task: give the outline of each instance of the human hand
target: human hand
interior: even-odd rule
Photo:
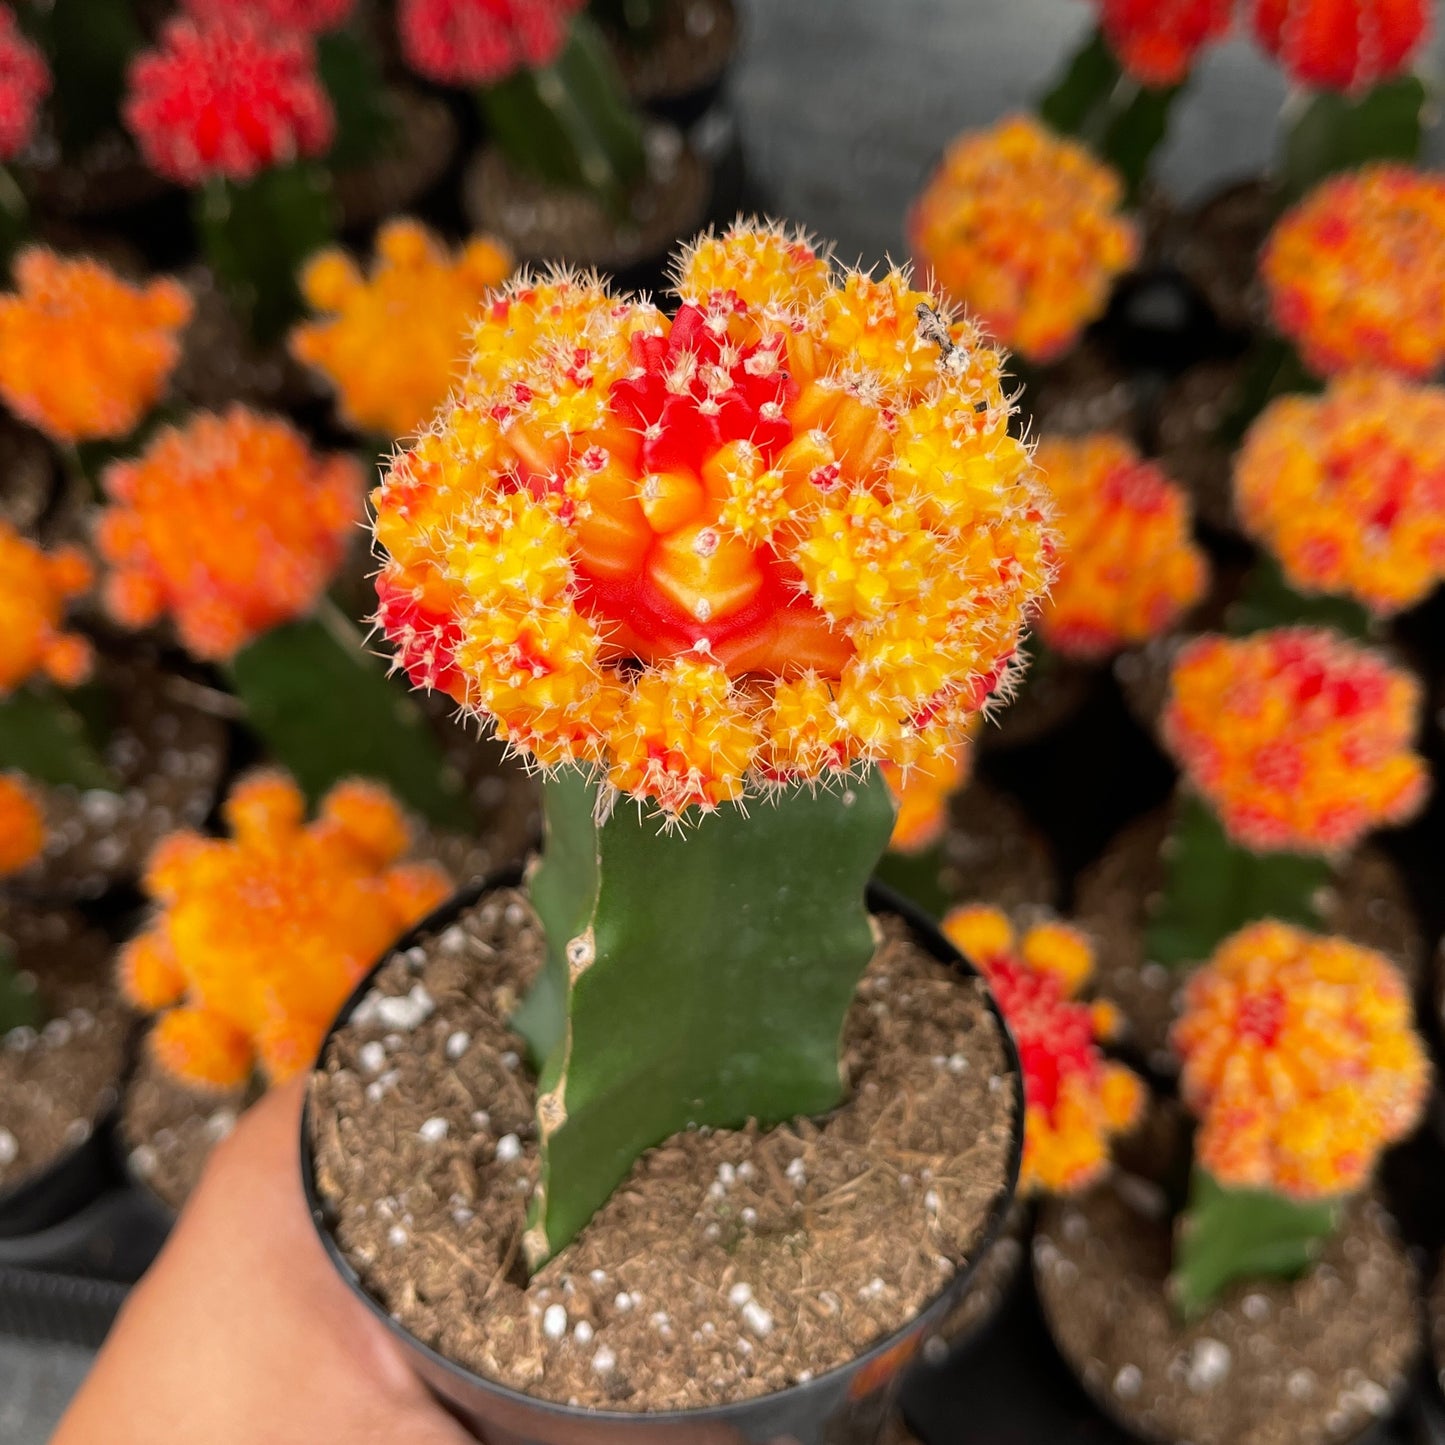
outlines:
[[[315,1236],[300,1187],[297,1153],[302,1080],[272,1091],[245,1114],[232,1136],[218,1146],[163,1252],[129,1300],[50,1445],[402,1445],[468,1445],[474,1438],[449,1418],[413,1374],[385,1329],[343,1286]]]

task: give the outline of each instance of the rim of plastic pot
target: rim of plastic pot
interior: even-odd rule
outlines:
[[[118,1118],[119,1098],[91,1121],[91,1129],[86,1138],[20,1178],[0,1192],[0,1242],[38,1233],[68,1220],[120,1180],[112,1158],[112,1134]]]
[[[1024,1092],[1022,1067],[1014,1039],[990,989],[983,996],[999,1030],[1012,1080],[1013,1121],[1004,1184],[993,1204],[971,1257],[909,1321],[850,1359],[802,1383],[725,1404],[689,1409],[630,1411],[588,1408],[538,1398],[457,1364],[412,1334],[368,1292],[329,1229],[328,1212],[318,1194],[310,1131],[311,1101],[309,1088],[303,1102],[299,1138],[300,1170],[307,1209],[322,1247],[343,1281],[387,1331],[428,1367],[425,1375],[456,1403],[446,1387],[578,1427],[624,1427],[634,1430],[738,1424],[745,1416],[770,1416],[780,1398],[800,1401],[814,1396],[821,1406],[848,1396],[861,1399],[899,1377],[928,1333],[962,1297],[981,1261],[999,1237],[1016,1194],[1023,1151]],[[459,891],[395,942],[358,983],[325,1034],[312,1072],[319,1068],[334,1033],[343,1026],[371,988],[375,973],[396,953],[417,945],[423,937],[445,928],[486,893],[521,884],[521,869],[504,870]],[[977,969],[944,937],[935,921],[912,901],[874,879],[867,885],[866,900],[870,913],[894,913],[905,921],[917,944],[965,977],[982,978]],[[858,1378],[876,1366],[878,1381],[857,1393]]]

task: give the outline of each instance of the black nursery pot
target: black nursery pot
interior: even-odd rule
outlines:
[[[457,1419],[494,1445],[768,1445],[876,1445],[894,1410],[906,1365],[960,1304],[980,1263],[1001,1232],[1016,1190],[1022,1153],[1024,1109],[1022,1071],[1015,1045],[991,994],[987,1004],[999,1026],[1013,1081],[1014,1124],[1005,1186],[992,1208],[974,1256],[908,1325],[881,1340],[851,1362],[787,1389],[715,1408],[647,1413],[588,1409],[535,1399],[453,1363],[402,1328],[368,1293],[333,1238],[317,1188],[311,1141],[309,1098],[301,1118],[300,1163],[307,1206],[321,1242],[342,1280],[401,1344],[413,1369]],[[392,954],[449,925],[484,894],[521,881],[515,869],[462,891],[395,944],[354,990],[321,1047],[323,1058],[331,1032],[345,1022],[371,987],[373,975]],[[969,977],[977,973],[920,908],[876,880],[868,886],[867,903],[873,913],[892,913],[904,919],[917,943],[935,958]]]
[[[45,1166],[0,1192],[0,1242],[37,1234],[70,1219],[119,1181],[113,1158],[112,1132],[117,1114],[113,1107],[95,1123],[88,1137]]]

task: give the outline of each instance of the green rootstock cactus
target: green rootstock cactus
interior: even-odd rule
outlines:
[[[664,831],[626,801],[596,820],[596,787],[579,773],[559,774],[544,784],[547,848],[529,886],[550,944],[546,972],[517,1019],[542,1067],[538,1113],[543,1166],[524,1249],[534,1266],[566,1243],[606,1199],[645,1149],[688,1126],[739,1127],[752,1118],[765,1125],[826,1111],[841,1101],[840,1040],[845,1015],[876,942],[863,891],[892,829],[893,807],[882,777],[872,771],[826,790],[797,788],[744,808],[728,804],[690,829]]]

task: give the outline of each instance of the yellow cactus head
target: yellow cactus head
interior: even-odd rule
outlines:
[[[1104,312],[1116,277],[1133,265],[1141,246],[1135,225],[1119,211],[1124,188],[1116,174],[1075,141],[1056,136],[1031,117],[1015,116],[955,140],[914,206],[907,225],[915,261],[930,271],[945,294],[976,317],[999,341],[1034,362],[1048,362],[1069,350],[1084,327]]]
[[[224,414],[199,413],[183,426],[161,430],[138,458],[112,465],[104,477],[109,500],[97,528],[98,550],[111,569],[105,588],[105,601],[116,620],[129,627],[147,626],[168,615],[186,649],[202,659],[223,661],[264,631],[309,613],[331,580],[361,512],[363,473],[354,458],[313,454],[304,436],[286,421],[234,406]]]
[[[943,921],[943,932],[985,976],[1016,1041],[1024,1074],[1025,1111],[1024,1150],[1019,1188],[1027,1192],[1073,1193],[1089,1187],[1108,1171],[1110,1138],[1134,1126],[1145,1101],[1144,1085],[1131,1071],[1104,1058],[1098,1042],[1112,1031],[1110,1011],[1076,1001],[1073,997],[1093,973],[1093,950],[1086,936],[1065,924],[1043,922],[1019,934],[1004,911],[985,905],[970,905],[952,910]]]
[[[0,773],[0,878],[20,872],[36,860],[43,851],[47,835],[43,810],[40,799],[22,776],[13,772]]]
[[[181,284],[165,278],[133,286],[94,259],[63,257],[44,248],[28,248],[16,258],[13,269],[16,291],[0,296],[0,397],[17,416],[63,444],[129,435],[160,398],[180,355],[180,335],[190,320],[193,302]]]
[[[401,861],[411,839],[403,812],[382,788],[359,780],[340,783],[322,800],[316,820],[307,824],[303,796],[288,776],[269,772],[252,775],[235,785],[224,809],[233,837],[215,840],[184,832],[165,840],[151,859],[144,883],[159,907],[150,925],[121,951],[122,990],[135,1006],[159,1014],[150,1036],[154,1056],[174,1076],[201,1087],[228,1088],[244,1084],[257,1064],[272,1083],[308,1067],[335,1012],[364,972],[401,932],[436,906],[451,890],[447,876],[438,866]]]
[[[998,359],[896,271],[878,279],[835,270],[802,239],[775,228],[741,224],[684,252],[678,267],[676,316],[568,274],[513,282],[479,323],[468,382],[417,444],[394,459],[374,500],[382,559],[378,619],[415,684],[446,690],[535,764],[593,766],[617,789],[674,817],[783,783],[818,780],[870,762],[910,763],[955,740],[1015,667],[1022,631],[1053,570],[1047,501],[1026,447],[1010,434]]]
[[[73,686],[88,677],[92,661],[92,647],[80,636],[63,630],[68,603],[88,590],[94,578],[89,561],[77,548],[65,547],[46,553],[20,535],[12,526],[0,519],[0,700],[33,678],[44,677],[62,686]]]
[[[1263,251],[1260,264],[1276,328],[1297,345],[1309,369],[1326,376],[1358,367],[1391,371],[1423,379],[1439,371],[1445,359],[1445,311],[1438,302],[1445,289],[1445,177],[1395,164],[1378,164],[1330,177],[1279,220]]]
[[[1170,630],[1203,595],[1208,579],[1208,560],[1192,539],[1190,508],[1183,490],[1152,463],[1143,460],[1125,438],[1107,432],[1081,437],[1042,440],[1034,454],[1054,497],[1062,540],[1059,575],[1039,618],[1039,630],[1049,645],[1064,656],[1097,661]]]
[[[1322,629],[1299,627],[1270,630],[1239,639],[1205,635],[1182,648],[1176,660],[1163,719],[1164,740],[1188,779],[1237,842],[1253,850],[1325,854],[1348,849],[1371,830],[1406,820],[1421,806],[1428,786],[1427,765],[1410,747],[1418,721],[1421,693],[1415,678],[1378,655]]]
[[[1317,936],[1278,921],[1264,921],[1245,928],[1224,941],[1208,964],[1191,976],[1172,1040],[1182,1063],[1182,1095],[1201,1123],[1194,1148],[1201,1164],[1226,1187],[1265,1189],[1298,1199],[1335,1197],[1356,1191],[1368,1181],[1381,1150],[1406,1135],[1420,1116],[1428,1090],[1429,1069],[1422,1043],[1413,1028],[1409,989],[1388,958],[1341,938]]]
[[[1323,396],[1291,395],[1273,401],[1252,426],[1234,465],[1235,507],[1248,533],[1275,555],[1290,586],[1299,592],[1347,596],[1383,617],[1421,601],[1445,576],[1445,388],[1415,385],[1385,374],[1354,373],[1335,380]]]
[[[498,243],[482,236],[471,239],[455,254],[419,222],[403,218],[387,222],[377,233],[375,258],[367,275],[344,250],[327,249],[310,262],[301,277],[302,294],[321,318],[295,329],[290,345],[297,358],[324,374],[336,389],[344,419],[357,430],[386,437],[410,437],[427,424],[458,378],[470,327],[490,290],[505,280],[511,269],[511,258]]]

